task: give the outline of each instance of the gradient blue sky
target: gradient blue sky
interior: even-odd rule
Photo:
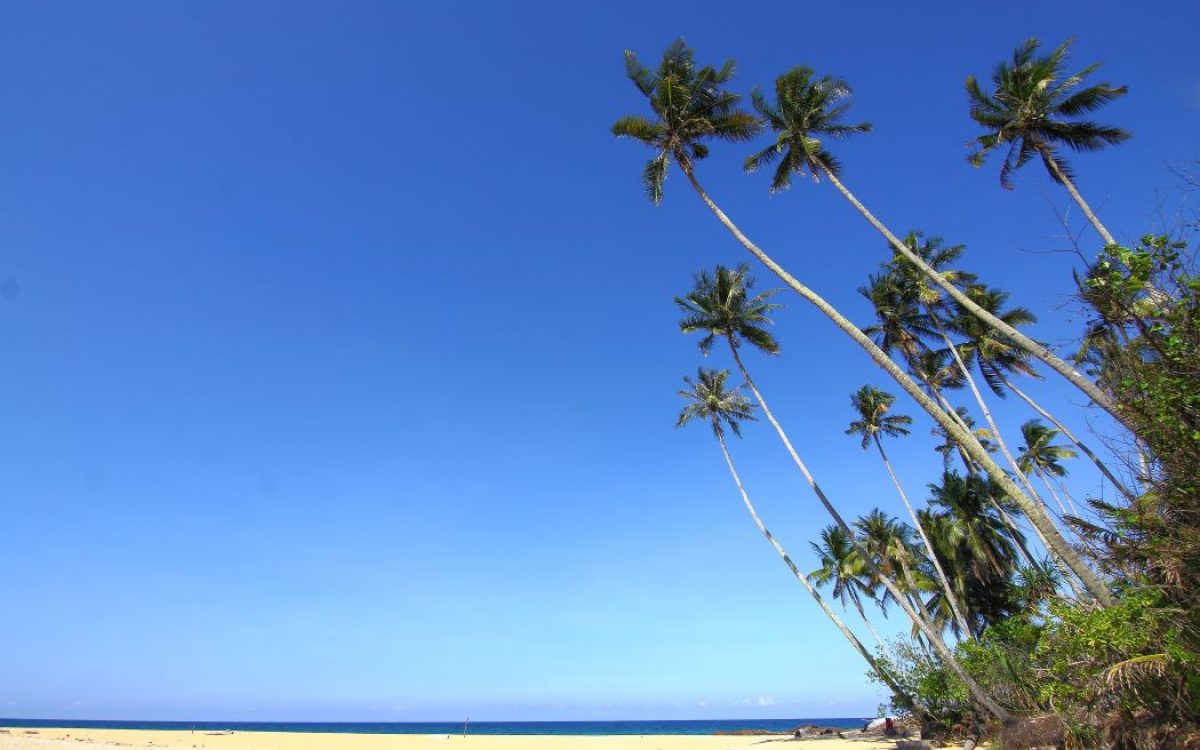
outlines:
[[[742,91],[802,62],[849,79],[874,134],[840,146],[848,184],[895,229],[922,228],[971,245],[967,264],[1043,315],[1038,336],[1062,343],[1079,327],[1066,302],[1072,262],[1054,211],[1077,213],[1034,164],[1010,194],[998,189],[994,164],[977,171],[966,165],[965,75],[984,75],[1024,37],[1078,38],[1073,65],[1105,59],[1102,76],[1132,90],[1103,116],[1136,132],[1129,145],[1076,161],[1081,186],[1120,238],[1139,236],[1176,204],[1168,165],[1200,157],[1200,63],[1193,38],[1200,14],[1190,3],[1059,2],[814,5],[608,3],[239,3],[4,2],[0,38],[0,343],[0,592],[0,715],[20,717],[371,720],[659,718],[871,714],[880,698],[860,663],[752,529],[707,432],[673,430],[679,378],[699,364],[694,342],[677,333],[672,302],[700,267],[742,261],[741,252],[672,173],[664,206],[652,209],[638,186],[644,150],[607,132],[616,116],[645,110],[621,69],[625,47],[651,61],[680,34],[709,62],[738,57]],[[786,351],[774,362],[750,362],[828,490],[852,514],[878,504],[899,512],[881,467],[844,435],[848,393],[864,381],[884,385],[862,355],[795,299],[777,326]],[[830,187],[802,183],[770,199],[764,175],[740,175],[745,148],[722,148],[699,173],[718,200],[754,236],[846,311],[868,322],[855,289],[888,253]],[[756,425],[735,448],[749,486],[782,541],[811,568],[807,544],[824,522],[769,434]],[[918,489],[940,467],[920,422],[917,438],[893,449],[906,482]],[[1053,404],[1078,400],[1050,381],[1030,388]]]

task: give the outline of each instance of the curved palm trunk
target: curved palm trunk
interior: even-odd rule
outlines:
[[[1001,380],[1008,389],[1019,397],[1040,415],[1049,421],[1074,445],[1089,458],[1102,474],[1126,499],[1132,502],[1137,498],[1123,483],[1119,481],[1100,458],[1085,444],[1081,441],[1063,424],[1026,394],[1013,385],[1007,378],[1001,375]]]
[[[927,535],[898,478],[882,446],[882,442],[876,433],[874,441],[889,475],[903,502],[925,547],[930,560],[935,569],[944,594],[951,609],[963,632],[970,633],[966,619],[935,552],[931,542]]]
[[[1061,170],[1050,154],[1043,153],[1043,161],[1054,176],[1056,180],[1066,188],[1085,216],[1102,238],[1107,246],[1118,244],[1113,236],[1101,222],[1076,187],[1070,177]]]
[[[723,435],[718,431],[717,438],[728,468],[742,498],[744,504],[758,529],[779,555],[795,577],[843,635],[896,696],[910,705],[915,706],[911,698],[879,664],[875,657],[869,652],[819,593],[812,586],[760,518],[736,470]]]
[[[882,573],[874,560],[858,540],[857,536],[827,497],[793,446],[786,433],[771,411],[738,355],[736,347],[733,347],[733,355],[741,373],[754,396],[796,465],[820,502],[851,543],[866,565],[893,597],[915,626],[919,628],[937,651],[945,664],[951,668],[966,686],[974,699],[990,713],[1003,721],[1009,714],[995,702],[962,667],[937,631],[912,608],[895,582]]]
[[[1110,400],[1097,386],[1042,344],[1026,336],[1015,328],[981,307],[929,265],[886,228],[841,182],[828,168],[822,165],[822,171],[842,194],[887,240],[890,245],[912,263],[967,310],[999,331],[1021,348],[1060,374],[1082,391],[1095,403],[1109,413],[1128,429],[1132,430]]]
[[[701,199],[717,218],[744,247],[787,285],[811,303],[852,339],[928,413],[961,444],[968,453],[1027,515],[1033,524],[1041,526],[1071,569],[1084,581],[1087,588],[1104,607],[1115,606],[1116,600],[1106,586],[1064,539],[1052,522],[1031,499],[1027,497],[993,460],[971,434],[960,427],[933,402],[910,377],[906,374],[856,326],[822,298],[790,274],[743,234],[740,230],[709,197],[690,170],[683,171]]]

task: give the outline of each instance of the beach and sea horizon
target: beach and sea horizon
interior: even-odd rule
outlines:
[[[726,732],[757,731],[776,733],[790,733],[800,726],[816,726],[847,730],[860,729],[875,717],[829,717],[823,718],[772,719],[658,720],[518,721],[369,722],[171,721],[0,718],[0,727],[19,729],[49,728],[202,732],[222,731],[286,733],[354,734],[422,734],[598,736],[611,735],[713,735]]]
[[[864,720],[844,717],[816,719],[780,719],[649,721],[435,722],[223,722],[44,720],[0,719],[0,750],[72,750],[86,744],[95,750],[175,750],[328,750],[432,750],[452,743],[480,750],[746,750],[779,741],[834,750],[875,750],[894,747],[894,738],[861,731]]]

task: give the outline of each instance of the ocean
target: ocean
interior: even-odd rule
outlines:
[[[464,729],[468,734],[497,735],[711,735],[721,731],[757,729],[779,732],[788,732],[802,725],[855,729],[861,728],[871,719],[840,717],[834,718],[622,721],[469,722]],[[465,722],[402,722],[398,723],[314,722],[124,721],[88,720],[41,720],[0,718],[0,726],[28,728],[49,727],[164,730],[293,732],[387,734],[463,734]]]

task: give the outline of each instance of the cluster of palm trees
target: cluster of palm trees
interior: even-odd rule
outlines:
[[[982,711],[1003,719],[1009,714],[954,658],[954,639],[973,638],[1010,614],[1054,596],[1071,596],[1107,608],[1117,601],[1108,585],[1068,536],[1062,517],[1078,512],[1070,496],[1052,484],[1066,473],[1061,462],[1083,452],[1122,495],[1133,494],[1090,448],[1011,382],[1018,376],[1036,376],[1039,364],[1058,373],[1119,422],[1123,417],[1098,387],[1063,359],[1018,329],[1035,321],[1029,310],[1006,307],[1007,294],[954,267],[964,249],[915,232],[901,239],[872,214],[842,182],[842,167],[826,142],[870,131],[869,123],[846,123],[851,88],[843,81],[798,66],[776,79],[774,102],[757,89],[750,95],[754,113],[740,108],[741,97],[726,88],[736,70],[732,60],[719,67],[696,65],[693,51],[680,40],[668,46],[657,69],[648,68],[630,51],[625,56],[627,75],[649,104],[654,117],[626,116],[614,123],[613,134],[642,141],[655,151],[642,173],[649,199],[658,204],[672,162],[678,166],[702,201],[748,252],[858,344],[928,416],[943,439],[944,473],[929,489],[927,508],[916,508],[888,459],[883,440],[907,436],[914,419],[893,412],[896,396],[866,385],[850,397],[856,414],[847,431],[878,451],[908,516],[904,522],[879,509],[848,522],[820,486],[747,369],[741,353],[746,345],[771,356],[780,348],[768,329],[780,290],[756,292],[747,265],[699,272],[690,293],[675,300],[684,314],[681,330],[701,333],[700,348],[706,356],[722,340],[744,385],[731,385],[729,370],[700,368],[679,393],[687,401],[677,423],[708,422],[743,501],[755,523],[797,579],[902,703],[913,707],[911,699],[818,591],[825,586],[874,633],[865,602],[883,611],[894,604],[910,620],[917,643],[957,675]],[[776,138],[746,158],[747,172],[774,166],[771,191],[787,189],[794,174],[829,181],[885,239],[893,255],[860,291],[873,305],[876,322],[861,329],[759,247],[720,209],[696,177],[696,164],[708,156],[710,141],[749,142],[767,128]],[[1041,57],[1032,39],[996,70],[991,93],[970,77],[967,82],[972,117],[986,129],[970,159],[978,165],[992,149],[1008,146],[1000,181],[1009,188],[1013,171],[1038,155],[1055,181],[1066,186],[1107,245],[1114,240],[1079,193],[1061,147],[1086,152],[1128,137],[1127,132],[1074,119],[1125,93],[1124,87],[1079,85],[1095,66],[1069,77],[1061,71],[1070,42]],[[760,518],[736,467],[726,438],[761,412],[832,522],[813,545],[821,567],[805,575]],[[1014,454],[997,425],[987,398],[1014,395],[1054,427],[1033,418],[1022,427],[1023,445]],[[1039,559],[1026,540],[1023,523],[1034,533],[1048,560]],[[1038,478],[1055,506],[1047,504],[1030,479]],[[970,408],[954,402],[958,391],[970,393]],[[971,409],[987,424],[976,428]],[[1061,435],[1075,447],[1055,444]]]

